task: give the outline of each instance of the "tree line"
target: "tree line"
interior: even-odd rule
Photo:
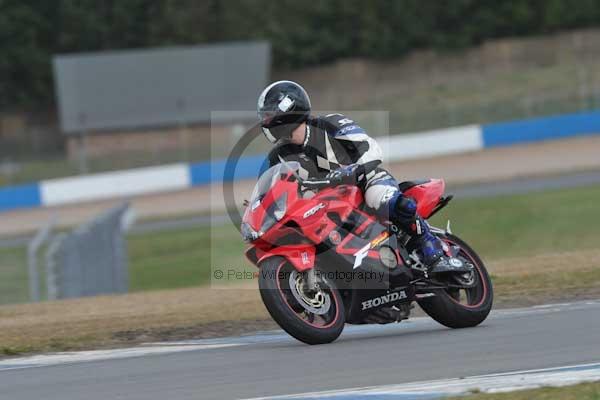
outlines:
[[[544,34],[566,29],[592,26],[600,23],[600,0],[312,0],[44,0],[0,0],[0,109],[50,107],[54,101],[51,60],[54,54],[163,46],[199,44],[224,41],[258,39],[271,41],[273,49],[273,60],[275,68],[298,68],[330,62],[343,57],[390,58],[400,57],[415,49],[430,48],[449,50],[472,46],[491,38]]]

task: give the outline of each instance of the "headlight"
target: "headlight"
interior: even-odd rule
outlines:
[[[276,201],[271,204],[266,211],[265,218],[261,227],[259,234],[260,235],[270,229],[275,223],[279,221],[284,217],[287,210],[287,193],[282,194]]]
[[[244,222],[243,222],[241,226],[241,231],[242,237],[245,242],[251,242],[255,240],[259,237],[259,235],[248,223]]]
[[[284,192],[274,203],[270,208],[274,206],[275,204],[275,207],[273,211],[273,214],[277,220],[278,221],[282,219],[285,215],[287,210],[287,196],[288,198],[287,192]]]
[[[287,209],[287,193],[282,194],[276,201],[272,203],[266,211],[262,226],[258,232],[253,229],[247,222],[243,222],[241,226],[241,232],[244,241],[251,242],[257,239],[285,216]]]

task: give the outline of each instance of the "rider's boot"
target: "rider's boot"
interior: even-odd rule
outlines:
[[[431,233],[429,226],[425,220],[417,214],[417,206],[414,200],[399,193],[393,200],[390,216],[391,221],[412,238],[412,243],[419,254],[422,262],[430,272],[436,272],[437,269],[448,263],[444,256],[444,252],[441,240]]]
[[[418,253],[420,254],[422,263],[427,267],[430,272],[436,272],[436,269],[446,263],[443,247],[440,239],[435,236],[430,230],[429,226],[420,216],[416,215],[415,219],[417,227],[420,225],[420,230],[411,232],[412,240]]]

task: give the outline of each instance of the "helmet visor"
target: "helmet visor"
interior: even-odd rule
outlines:
[[[271,143],[275,143],[279,142],[283,140],[290,139],[294,130],[301,124],[297,123],[288,123],[286,124],[281,124],[268,127],[263,126],[262,128],[263,132],[266,137]]]
[[[264,110],[266,111],[259,111],[258,114],[261,126],[264,127],[269,127],[277,115],[278,114],[274,111],[268,111]]]
[[[258,113],[260,120],[260,124],[267,139],[272,143],[276,143],[282,140],[291,138],[293,132],[300,124],[306,120],[306,114],[302,113],[289,112],[287,113],[279,113],[272,111],[261,111]]]

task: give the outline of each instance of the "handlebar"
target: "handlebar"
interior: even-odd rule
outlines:
[[[333,186],[333,183],[329,180],[326,179],[312,180],[307,179],[300,182],[301,186],[305,187],[309,189],[320,189]]]
[[[285,165],[288,169],[295,177],[300,185],[308,189],[320,189],[328,187],[335,186],[335,183],[328,179],[302,179],[292,167],[290,167],[288,163],[279,155],[278,156],[280,162]]]

